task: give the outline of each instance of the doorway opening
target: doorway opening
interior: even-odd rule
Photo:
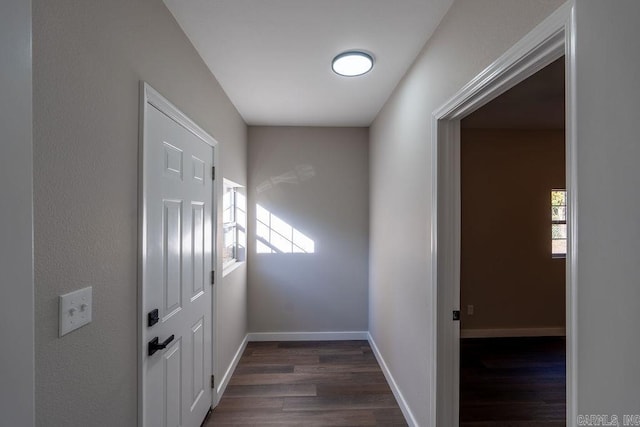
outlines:
[[[565,99],[564,57],[563,56],[461,120],[460,157],[461,237],[460,258],[460,426],[481,422],[488,426],[522,422],[558,423],[564,425],[566,408],[565,277],[566,240]]]
[[[577,337],[577,324],[575,308],[577,296],[576,270],[578,261],[576,252],[577,224],[575,105],[575,12],[572,3],[565,3],[466,85],[432,114],[433,165],[432,212],[431,222],[432,236],[433,294],[436,306],[432,319],[436,332],[431,336],[434,353],[432,369],[434,376],[431,386],[432,425],[458,426],[460,401],[460,273],[461,241],[460,150],[461,120],[526,79],[564,56],[565,72],[565,96],[566,106],[565,121],[566,233],[565,310],[566,320],[566,419],[576,419],[577,363],[576,359]]]

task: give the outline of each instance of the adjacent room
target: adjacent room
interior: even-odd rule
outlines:
[[[536,422],[548,425],[565,425],[566,369],[565,311],[567,234],[565,146],[565,77],[563,56],[463,119],[461,125],[461,200],[460,337],[460,426],[483,422],[488,426],[504,423]]]

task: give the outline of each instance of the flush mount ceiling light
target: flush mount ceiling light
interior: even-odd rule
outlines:
[[[351,77],[363,75],[370,71],[373,67],[373,58],[371,55],[361,51],[348,51],[340,54],[335,57],[332,62],[332,68],[335,73],[344,76]]]

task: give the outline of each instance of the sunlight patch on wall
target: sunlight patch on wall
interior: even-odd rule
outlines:
[[[256,204],[256,236],[256,250],[258,254],[273,253],[315,253],[315,244],[313,240],[290,225],[261,206]]]

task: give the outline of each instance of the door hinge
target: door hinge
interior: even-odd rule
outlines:
[[[458,310],[454,310],[453,313],[453,320],[455,321],[459,321],[460,319],[460,311]]]
[[[215,376],[213,375],[211,375],[211,378],[210,385],[213,390],[215,387]]]
[[[215,283],[215,271],[211,271],[211,285],[214,285]]]
[[[212,166],[212,180],[215,180],[215,166]]]

